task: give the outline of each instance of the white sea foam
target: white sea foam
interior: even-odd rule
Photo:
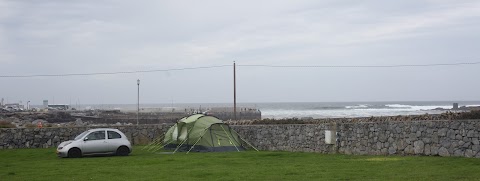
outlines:
[[[447,109],[451,109],[452,105],[439,104],[437,105],[419,105],[397,104],[388,104],[384,105],[380,104],[375,105],[371,104],[355,104],[357,105],[345,106],[346,109],[262,109],[262,118],[275,118],[279,119],[284,118],[300,118],[304,117],[321,118],[348,117],[346,118],[357,117],[384,116],[410,115],[433,114],[437,114],[445,112],[445,110],[434,110],[438,108]]]
[[[385,105],[385,106],[393,108],[411,108],[411,105],[407,105],[397,104],[389,104]]]
[[[297,118],[307,117],[318,118],[327,118],[344,117],[348,118],[355,117],[385,116],[408,115],[419,115],[427,113],[430,114],[437,114],[445,111],[431,110],[423,110],[425,111],[420,110],[400,109],[355,109],[333,110],[282,110],[278,109],[274,110],[262,110],[262,118],[274,118],[278,119],[285,118],[292,118],[296,117]]]
[[[346,109],[356,109],[367,108],[371,105],[365,104],[358,104],[360,105],[350,106],[345,106]]]
[[[466,107],[480,107],[480,105],[466,105]]]
[[[452,105],[424,105],[420,106],[416,105],[411,105],[393,104],[387,104],[386,106],[392,109],[406,109],[419,111],[422,110],[431,110],[439,108],[446,109],[451,109],[452,107]]]

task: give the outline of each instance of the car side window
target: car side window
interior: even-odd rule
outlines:
[[[105,131],[97,131],[90,133],[87,137],[89,141],[92,140],[101,140],[105,139]]]
[[[108,139],[117,139],[121,138],[121,135],[118,133],[114,131],[107,131],[108,137]]]

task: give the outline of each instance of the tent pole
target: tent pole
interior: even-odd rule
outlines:
[[[153,142],[143,148],[142,149],[142,150],[146,149],[144,150],[150,151],[151,149],[156,148],[157,144],[155,141],[155,143]]]
[[[159,140],[158,138],[158,141],[151,146],[151,148],[147,149],[147,151],[151,151],[152,150],[157,149],[158,146],[162,145],[162,140],[161,142],[162,138],[161,136]]]
[[[230,130],[232,130],[230,126],[228,126],[229,130],[229,132],[232,136],[233,135],[232,131]],[[235,142],[239,144],[241,147],[242,145],[242,143],[235,139]],[[239,138],[240,136],[236,133]]]
[[[174,154],[188,139],[187,138],[175,149]],[[192,126],[187,132],[188,136],[186,137],[189,137],[189,133],[193,128],[195,126]]]
[[[151,148],[157,141],[158,138],[155,139],[147,145],[142,148],[141,150],[147,149],[147,150]]]
[[[223,129],[224,133],[227,135],[227,139],[228,137],[231,143],[232,141],[232,140],[226,131],[223,127],[222,125],[219,126]],[[235,144],[233,144],[234,146],[237,150],[237,152],[241,152],[240,151]]]
[[[163,148],[167,145],[171,143],[172,142],[174,141],[172,139],[171,141],[165,144],[164,145],[153,150],[153,152],[155,152]],[[163,144],[163,143],[162,142],[162,144]]]
[[[162,143],[163,141],[162,140],[166,137],[163,136],[159,137],[156,141],[155,143],[154,141],[154,145],[157,145]]]
[[[152,147],[153,148],[147,151],[155,152],[163,148],[161,145],[162,144],[158,144],[156,146]]]
[[[194,126],[192,126],[188,131],[187,129],[187,134],[186,138],[182,141],[180,145],[178,146],[177,147],[174,152],[174,153],[187,141],[189,136],[189,132],[193,129]],[[188,126],[186,123],[184,126]],[[182,128],[183,130],[183,127]]]
[[[192,146],[188,151],[186,154],[188,154],[193,148],[199,141],[200,141],[201,137],[202,139],[205,133],[208,129],[208,128],[204,130],[201,136]]]
[[[150,143],[146,145],[146,146],[141,149],[141,150],[145,150],[144,149],[151,146],[157,139],[155,139]]]
[[[254,147],[254,146],[244,139],[237,133],[239,132],[237,132],[234,130],[233,130],[239,137],[241,139],[254,149],[257,151],[260,151]]]
[[[177,145],[177,147],[174,151],[173,153],[176,153],[179,148],[186,142],[186,138],[185,141],[184,139],[178,147]]]
[[[152,146],[153,147],[154,147],[159,144],[160,140],[164,137],[162,136],[160,137],[159,137],[154,140],[149,144],[146,146],[141,149],[143,150],[145,149],[150,150]]]

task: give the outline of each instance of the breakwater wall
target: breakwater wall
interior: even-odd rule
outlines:
[[[91,124],[107,124],[126,123],[137,124],[137,117],[136,113],[128,112],[126,113],[118,111],[116,112],[110,112],[107,111],[99,113],[95,116],[71,116],[76,119],[80,119],[84,122],[87,122]],[[189,115],[181,112],[141,112],[138,117],[139,124],[157,124],[170,123],[174,123],[178,120]]]
[[[229,120],[233,121],[246,120],[260,120],[262,119],[260,110],[253,108],[247,108],[237,107],[236,111],[236,115],[233,111],[233,108],[225,107],[218,107],[214,108],[209,109],[211,110],[206,111],[206,114],[215,116],[216,117],[222,120]]]
[[[341,123],[335,122],[316,124],[279,124],[257,125],[231,125],[241,136],[260,150],[272,150],[332,153],[363,155],[419,155],[473,157],[480,158],[480,119],[473,120],[445,120],[423,121],[396,121]],[[0,129],[0,149],[21,148],[55,147],[62,141],[71,139],[76,135],[91,127],[75,127],[71,128],[17,128]],[[134,145],[145,144],[158,137],[162,136],[172,124],[160,124],[158,125],[121,126],[114,127],[124,132]],[[325,144],[325,130],[337,131],[338,139],[331,144]]]

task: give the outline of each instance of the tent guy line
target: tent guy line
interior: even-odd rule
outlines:
[[[279,68],[397,68],[420,67],[426,67],[449,66],[477,65],[480,64],[480,62],[462,62],[458,63],[448,63],[426,64],[415,64],[393,65],[261,65],[247,64],[243,65],[241,64],[236,66],[243,67],[256,67]],[[0,78],[22,78],[45,77],[60,77],[83,76],[106,75],[126,74],[145,73],[159,72],[178,71],[205,69],[219,68],[230,67],[234,65],[215,65],[213,66],[192,67],[180,68],[165,69],[143,70],[128,71],[110,72],[82,73],[55,74],[45,74],[23,75],[0,75]]]

